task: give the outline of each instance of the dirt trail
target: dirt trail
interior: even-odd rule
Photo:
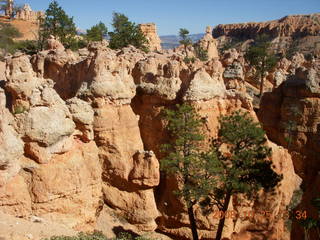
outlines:
[[[30,219],[30,221],[23,219],[14,217],[6,214],[0,213],[0,240],[38,240],[46,238],[51,236],[58,235],[64,235],[69,236],[76,235],[75,231],[66,227],[63,225],[54,223],[38,218],[34,217]]]

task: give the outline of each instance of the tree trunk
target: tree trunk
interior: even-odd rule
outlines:
[[[184,47],[186,58],[188,58],[188,54],[187,47],[185,44]]]
[[[262,72],[260,78],[261,78],[260,81],[260,95],[259,93],[260,100],[263,94],[264,88],[264,75]]]
[[[263,61],[262,59],[262,64],[261,68],[260,77],[261,78],[260,81],[260,99],[261,99],[263,94],[264,88],[264,77],[266,70],[266,57],[265,55]]]
[[[192,232],[193,240],[197,240],[199,239],[198,236],[196,223],[193,210],[193,205],[192,203],[190,207],[188,207],[188,214],[191,227]]]
[[[222,217],[219,221],[219,223],[216,235],[215,240],[221,240],[222,235],[225,221],[225,218],[226,212],[228,208],[229,203],[231,198],[231,194],[229,193],[227,193],[225,199],[223,206],[224,207],[220,210],[223,212],[223,219]]]

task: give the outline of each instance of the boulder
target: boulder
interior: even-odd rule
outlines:
[[[44,144],[45,146],[49,146],[57,142],[66,136],[70,136],[73,132],[75,128],[74,122],[68,117],[63,109],[56,108],[40,107],[31,108],[26,117],[25,128],[26,126],[26,135],[31,141],[35,141]]]
[[[226,91],[225,85],[224,84],[221,78],[213,78],[203,69],[201,69],[194,74],[194,78],[191,80],[189,88],[188,88],[184,97],[185,100],[207,100],[211,99],[215,97],[223,97]]]

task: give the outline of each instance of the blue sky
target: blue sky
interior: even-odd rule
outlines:
[[[220,24],[234,23],[256,21],[263,21],[277,19],[290,14],[306,14],[320,12],[320,0],[89,0],[57,0],[69,16],[74,16],[75,24],[81,29],[85,29],[89,28],[100,21],[104,22],[111,31],[112,12],[116,11],[127,15],[132,22],[141,23],[153,22],[157,24],[158,31],[159,35],[177,34],[180,28],[186,28],[192,33],[202,33],[207,25],[213,26]],[[18,4],[29,3],[34,10],[46,10],[51,0],[16,0]]]

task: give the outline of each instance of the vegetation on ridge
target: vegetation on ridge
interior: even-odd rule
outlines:
[[[270,50],[270,41],[267,35],[261,35],[261,36],[257,38],[249,48],[246,53],[245,56],[246,60],[255,68],[256,72],[259,77],[260,83],[260,95],[259,93],[260,98],[262,97],[264,90],[264,79],[266,76],[266,74],[276,66],[277,60],[276,56]]]
[[[69,17],[63,9],[59,6],[58,2],[54,0],[50,4],[48,8],[45,13],[45,18],[41,21],[40,25],[39,40],[40,48],[43,49],[46,41],[49,37],[51,35],[55,36],[65,47],[69,48],[73,48],[76,43],[76,39],[75,37],[77,32],[75,24],[73,20],[73,17]]]
[[[85,38],[89,41],[101,41],[106,38],[108,34],[108,30],[104,23],[100,22],[99,23],[93,26],[89,29],[87,31]]]
[[[110,48],[115,49],[119,49],[132,45],[146,52],[148,51],[148,42],[146,38],[140,29],[138,25],[130,21],[129,21],[128,17],[121,13],[114,12],[113,15],[112,25],[113,27],[113,32],[109,32],[110,40],[110,45],[109,43]]]
[[[1,23],[0,24],[0,49],[4,50],[3,51],[3,55],[5,55],[7,53],[12,53],[16,50],[16,46],[14,41],[13,39],[21,36],[21,34],[16,28],[9,24]]]

